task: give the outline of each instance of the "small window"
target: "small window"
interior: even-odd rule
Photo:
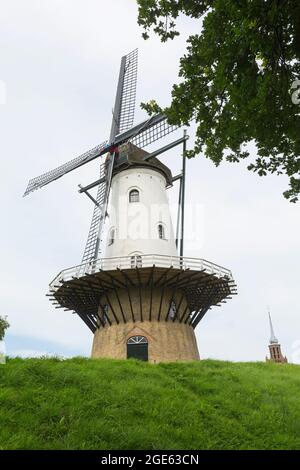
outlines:
[[[176,304],[174,300],[172,300],[169,311],[169,318],[174,319],[176,317],[176,313],[177,309],[176,308]]]
[[[165,240],[166,238],[165,233],[165,229],[163,225],[161,224],[159,224],[158,227],[158,233],[159,239],[161,239]]]
[[[144,361],[148,361],[148,341],[146,337],[142,336],[135,336],[130,338],[129,338],[127,342],[127,359],[131,358],[140,360]]]
[[[147,344],[148,342],[146,337],[142,336],[133,336],[128,339],[127,344]]]
[[[129,202],[131,203],[138,202],[140,201],[139,192],[138,190],[134,189],[130,191],[129,196]]]
[[[112,229],[110,232],[110,234],[108,244],[109,246],[113,244],[114,244],[115,238],[115,229]]]
[[[135,267],[139,268],[142,267],[142,256],[140,255],[134,255],[132,256],[131,257],[131,268],[135,268]]]

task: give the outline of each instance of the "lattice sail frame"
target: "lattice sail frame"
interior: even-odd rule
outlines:
[[[89,261],[94,257],[96,251],[97,245],[97,239],[99,230],[99,226],[102,213],[101,206],[103,205],[106,187],[106,181],[99,184],[97,192],[97,196],[96,198],[97,204],[95,204],[87,240],[82,260],[82,264]],[[105,178],[105,163],[100,165],[100,179]]]
[[[122,144],[126,142],[131,142],[141,148],[143,148],[177,130],[180,127],[172,125],[168,125],[165,115],[156,115],[136,126],[130,130],[117,135],[111,145],[106,141],[98,145],[92,149],[64,164],[37,177],[30,180],[24,194],[25,197],[30,193],[50,183],[85,164],[107,153],[111,148]]]
[[[122,133],[129,129],[133,126],[135,112],[136,96],[137,81],[138,61],[138,48],[125,56],[125,67],[123,79],[121,101],[120,112],[118,117],[117,115],[118,129],[118,133]]]
[[[137,49],[122,57],[121,62],[119,76],[112,121],[110,135],[110,145],[112,145],[117,134],[127,131],[133,125],[135,109],[138,61],[138,50]],[[105,162],[100,168],[100,179],[105,178],[104,182],[100,183],[97,192],[97,204],[94,209],[89,232],[82,260],[82,263],[91,262],[98,258],[100,247],[102,234],[107,210],[114,162],[115,152],[110,152]]]
[[[82,263],[92,262],[97,259],[100,247],[102,233],[106,215],[110,189],[114,162],[114,154],[100,166],[100,179],[105,177],[105,181],[99,184],[97,194],[97,204],[94,208],[92,219],[88,236],[83,256]]]
[[[171,125],[167,123],[166,116],[161,116],[161,120],[158,121],[155,125],[146,127],[145,130],[135,136],[128,140],[138,147],[143,148],[173,132],[179,128],[179,126]],[[150,119],[149,122],[150,124]]]
[[[30,193],[35,190],[39,189],[44,186],[52,182],[68,173],[73,170],[78,168],[83,165],[91,161],[101,155],[103,151],[108,145],[107,140],[92,149],[64,164],[41,175],[30,180],[26,189],[24,196],[28,195]]]

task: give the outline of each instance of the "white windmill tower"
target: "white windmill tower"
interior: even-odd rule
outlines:
[[[95,205],[89,234],[81,265],[61,271],[51,283],[49,296],[57,307],[76,312],[94,334],[92,357],[120,358],[133,357],[153,362],[200,359],[194,330],[207,311],[214,305],[219,305],[236,292],[233,278],[229,270],[201,259],[183,257],[184,200],[185,190],[185,155],[181,174],[173,177],[170,169],[157,159],[159,155],[182,143],[185,151],[187,135],[149,154],[143,148],[178,129],[168,124],[165,115],[156,115],[133,127],[137,74],[137,50],[122,58],[110,136],[109,140],[71,161],[30,181],[25,195],[49,183],[95,158],[107,155],[100,167],[100,178],[85,187],[80,187],[80,192],[86,194]],[[179,199],[180,241],[174,235],[166,191],[177,179],[180,183]],[[102,238],[104,224],[107,228],[108,236],[105,244]],[[93,197],[89,191],[98,186],[97,198]]]

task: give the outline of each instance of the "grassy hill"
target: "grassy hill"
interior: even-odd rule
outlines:
[[[6,365],[0,365],[0,449],[217,449],[300,449],[300,366],[259,363],[232,363],[208,360],[199,362],[152,365],[133,361],[94,360],[79,358],[63,361],[56,359],[8,359]]]

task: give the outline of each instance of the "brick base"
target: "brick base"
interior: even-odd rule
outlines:
[[[146,321],[142,322],[131,322],[109,325],[96,331],[93,342],[92,353],[92,358],[102,358],[127,359],[127,340],[132,336],[140,335],[146,337],[148,341],[148,348],[149,362],[155,363],[162,362],[187,361],[196,360],[200,360],[195,334],[192,327],[184,323],[168,321],[163,321],[159,322],[155,321]]]

